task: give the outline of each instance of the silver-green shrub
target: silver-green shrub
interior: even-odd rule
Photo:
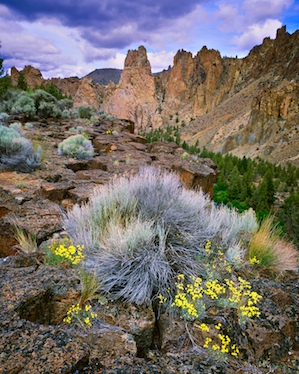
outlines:
[[[207,239],[226,247],[236,246],[246,225],[242,224],[244,217],[235,212],[220,206],[215,206],[211,200],[201,192],[190,191],[184,188],[177,175],[151,167],[140,169],[139,175],[114,180],[94,193],[87,204],[80,206],[76,205],[65,215],[64,226],[74,242],[85,246],[86,256],[86,266],[96,270],[104,291],[109,292],[112,296],[140,304],[149,301],[159,294],[169,296],[175,289],[175,276],[180,273],[190,276],[205,275],[206,268],[198,259],[204,252]]]
[[[23,137],[19,132],[12,128],[10,128],[0,125],[0,169],[5,170],[17,170],[23,172],[27,172],[31,170],[40,166],[41,155],[40,152],[34,152],[31,141]]]
[[[64,117],[69,119],[70,115],[69,109],[73,106],[73,100],[67,99],[57,100],[54,96],[47,92],[41,89],[39,89],[33,92],[17,91],[9,90],[4,96],[0,105],[0,111],[1,111],[16,115],[23,115],[27,117],[27,118],[31,118],[35,115],[45,118],[49,117],[58,118]]]
[[[36,110],[35,103],[32,97],[26,92],[21,92],[13,105],[12,110],[11,108],[11,113],[17,115],[22,114],[26,116],[27,117],[32,117],[35,113],[36,115]]]
[[[6,125],[8,124],[9,116],[7,113],[3,112],[1,113],[0,114],[0,125]]]
[[[21,133],[22,128],[22,124],[19,122],[14,122],[10,124],[9,127],[9,128],[14,130],[18,132],[19,133]]]
[[[58,144],[58,154],[76,158],[79,159],[88,159],[93,157],[94,153],[94,149],[91,141],[80,134],[76,135],[73,135],[69,137],[62,142]]]

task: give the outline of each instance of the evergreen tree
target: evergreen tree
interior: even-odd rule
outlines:
[[[239,200],[242,192],[242,180],[240,176],[240,173],[236,164],[233,168],[233,169],[229,175],[228,180],[229,178],[228,195],[229,199],[232,200]]]
[[[28,87],[26,80],[23,73],[21,72],[20,71],[18,79],[17,88],[21,89],[22,90],[26,91]]]
[[[0,97],[12,86],[11,83],[11,79],[8,75],[4,70],[3,63],[4,59],[0,57]],[[0,49],[1,47],[1,42],[0,44]]]
[[[49,93],[53,96],[58,100],[60,100],[64,98],[64,96],[59,89],[55,87],[53,83],[52,82],[45,88],[44,89],[45,91]]]
[[[274,204],[275,198],[275,189],[273,179],[273,170],[271,167],[266,173],[264,177],[264,179],[262,183],[265,183],[266,185],[266,189],[267,193],[266,198],[269,208],[270,207]]]
[[[297,193],[291,193],[289,197],[284,201],[284,204],[282,208],[282,212],[280,214],[280,218],[282,222],[284,229],[291,239],[298,245],[299,243],[299,194],[297,190]]]
[[[267,201],[267,184],[263,181],[262,181],[253,193],[252,197],[250,202],[255,211],[269,212],[270,207]]]

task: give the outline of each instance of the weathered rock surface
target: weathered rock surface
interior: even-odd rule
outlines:
[[[70,373],[150,373],[154,371],[161,373],[177,373],[181,372],[196,373],[267,373],[274,368],[276,373],[296,372],[296,363],[299,358],[298,332],[298,303],[297,276],[287,277],[280,283],[261,278],[253,282],[253,288],[263,296],[263,302],[260,306],[261,315],[258,319],[249,320],[241,330],[234,313],[227,314],[219,308],[216,316],[212,308],[204,322],[208,325],[221,322],[224,317],[231,325],[231,335],[238,345],[240,352],[240,358],[222,362],[210,356],[200,348],[206,337],[205,333],[199,329],[196,323],[186,322],[171,315],[165,314],[161,311],[157,322],[151,308],[116,302],[101,296],[100,302],[93,301],[93,310],[98,315],[90,329],[84,329],[78,325],[68,325],[62,321],[69,307],[79,301],[81,286],[77,271],[64,265],[53,267],[43,265],[43,253],[24,256],[13,256],[0,261],[0,331],[0,373]],[[194,345],[192,349],[191,338]]]
[[[119,82],[115,89],[110,95],[106,97],[102,108],[107,112],[115,115],[120,118],[127,118],[135,122],[135,124],[138,129],[150,126],[152,122],[158,107],[158,103],[156,97],[154,76],[151,73],[151,67],[147,58],[146,49],[142,46],[135,50],[129,50],[125,61],[125,65]]]
[[[152,312],[140,307],[115,305],[106,303],[97,309],[100,317],[90,330],[69,327],[62,321],[69,307],[78,302],[80,294],[80,283],[77,273],[72,269],[60,267],[46,267],[41,264],[42,259],[33,255],[22,258],[15,257],[9,258],[0,264],[0,298],[2,307],[0,314],[1,335],[0,340],[1,351],[0,362],[0,373],[73,373],[94,361],[104,364],[108,360],[113,360],[121,356],[137,354],[137,343],[153,331],[154,324],[154,317]]]
[[[18,80],[20,75],[20,73],[22,73],[26,82],[28,86],[28,87],[33,88],[36,86],[40,86],[43,82],[43,78],[41,72],[37,69],[29,65],[30,66],[25,66],[23,70],[20,72],[14,67],[11,68],[11,71],[12,85],[15,86],[18,84]]]

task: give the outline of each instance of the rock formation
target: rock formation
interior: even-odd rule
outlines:
[[[80,79],[75,77],[62,79],[58,78],[52,78],[48,80],[43,79],[41,72],[37,69],[31,66],[25,66],[25,68],[20,72],[14,67],[11,68],[11,74],[12,82],[13,86],[17,86],[20,73],[22,73],[27,84],[29,88],[34,88],[38,87],[42,85],[46,86],[52,83],[65,95],[72,97],[74,102],[74,106],[89,106],[94,108],[99,109],[101,104],[104,93],[104,87],[98,84],[94,84],[91,78],[87,77]]]
[[[283,27],[277,31],[276,39],[265,38],[262,45],[254,47],[243,60],[236,57],[221,57],[219,52],[204,47],[193,57],[191,53],[183,50],[178,51],[174,58],[173,66],[159,74],[153,76],[144,46],[129,51],[125,61],[125,66],[118,84],[111,83],[107,86],[102,86],[84,78],[50,79],[63,93],[73,96],[75,106],[90,105],[121,118],[126,118],[135,122],[136,130],[155,128],[168,125],[172,126],[183,125],[180,130],[182,139],[194,144],[197,140],[200,147],[205,146],[214,151],[231,152],[240,156],[261,156],[275,162],[292,162],[299,165],[297,154],[297,124],[298,110],[299,30],[291,35]],[[23,74],[29,83],[40,82],[41,75],[35,68],[25,67]],[[17,84],[18,72],[13,67],[11,71],[13,83]]]
[[[43,78],[41,72],[37,69],[31,66],[25,66],[23,70],[19,72],[15,67],[11,67],[11,73],[12,83],[15,87],[18,83],[18,81],[20,73],[22,73],[28,86],[28,87],[33,88],[37,86],[40,86],[43,82]]]
[[[129,50],[125,61],[125,65],[119,83],[116,87],[105,99],[103,106],[104,110],[120,118],[127,118],[135,122],[137,129],[149,127],[155,119],[156,112],[158,108],[158,103],[156,97],[155,83],[154,78],[151,72],[151,67],[147,57],[145,47],[141,46],[136,50]]]

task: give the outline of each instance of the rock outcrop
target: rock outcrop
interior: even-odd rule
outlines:
[[[74,106],[88,106],[99,109],[103,100],[104,92],[104,87],[98,84],[94,84],[91,78],[87,77],[80,79],[75,77],[62,79],[58,78],[52,78],[46,81],[39,70],[31,66],[27,66],[20,72],[14,67],[11,68],[11,77],[13,86],[17,86],[20,74],[23,74],[25,81],[30,88],[35,88],[42,85],[47,86],[52,83],[57,88],[66,96],[71,96],[74,102]]]
[[[120,118],[127,118],[133,121],[138,129],[149,127],[155,119],[157,109],[159,105],[156,96],[155,82],[151,70],[150,62],[148,61],[145,47],[141,46],[136,50],[129,50],[125,61],[125,65],[119,83],[112,92],[108,94],[103,104],[103,109],[107,112],[112,114]]]
[[[20,73],[22,73],[27,84],[29,88],[35,88],[36,86],[40,86],[43,82],[43,78],[41,72],[37,69],[29,65],[30,66],[25,66],[23,70],[19,72],[15,67],[12,67],[11,70],[12,86],[17,86]]]

